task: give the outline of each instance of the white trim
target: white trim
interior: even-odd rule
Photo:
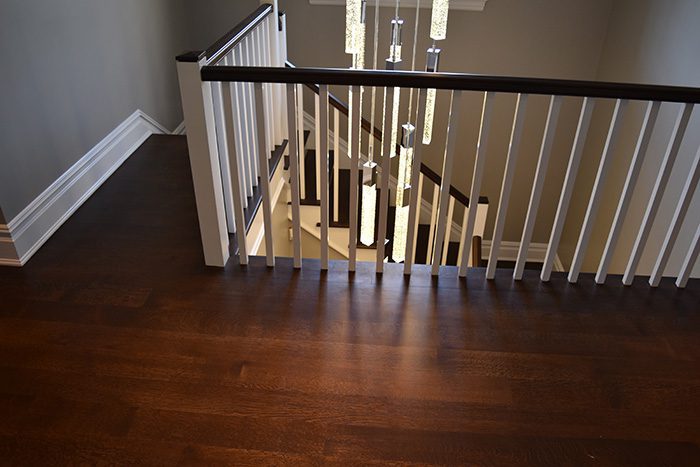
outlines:
[[[46,189],[13,219],[5,226],[0,226],[0,240],[4,245],[0,245],[0,264],[18,266],[23,266],[50,237],[107,179],[151,134],[170,134],[164,127],[140,110],[136,110]],[[17,256],[8,258],[7,243],[11,244]]]
[[[449,7],[452,10],[479,11],[483,11],[484,8],[488,0],[451,0]],[[309,0],[310,5],[339,6],[344,6],[347,0]],[[400,7],[403,8],[405,7],[416,8],[417,0],[402,0]],[[396,3],[395,0],[379,0],[379,7],[394,7]],[[431,2],[423,1],[421,4],[421,8],[430,8],[432,4]]]
[[[184,120],[170,133],[173,135],[185,135],[186,133],[186,129]]]
[[[21,266],[13,243],[11,234],[6,224],[0,224],[0,265],[11,266]]]
[[[500,245],[498,259],[502,261],[515,261],[517,260],[520,243],[516,241],[502,241]],[[548,243],[537,243],[531,242],[526,254],[526,261],[529,262],[543,263],[546,254]],[[482,240],[482,257],[488,257],[490,253],[491,240]],[[558,255],[557,254],[554,259],[553,270],[559,272],[566,271]]]

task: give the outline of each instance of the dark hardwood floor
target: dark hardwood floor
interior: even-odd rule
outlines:
[[[467,281],[459,281],[454,267],[433,280],[423,265],[406,281],[400,265],[389,264],[382,278],[365,262],[350,276],[344,262],[333,262],[330,271],[321,274],[317,261],[305,261],[302,271],[293,271],[290,260],[278,258],[276,269],[268,269],[260,257],[243,269],[232,260],[225,270],[203,267],[184,137],[152,136],[22,269],[0,268],[0,463],[4,465],[373,465],[493,465],[568,466],[576,465],[697,466],[700,460],[700,286],[696,280],[681,292],[667,279],[654,291],[642,279],[627,289],[613,276],[604,287],[585,274],[578,285],[569,285],[563,275],[555,274],[550,284],[540,283],[537,271],[526,271],[523,282],[513,283],[510,270],[501,270],[495,281],[485,281],[483,269],[471,269]]]

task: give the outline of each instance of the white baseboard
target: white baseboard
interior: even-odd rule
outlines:
[[[186,134],[185,122],[183,120],[171,133],[171,134],[176,135],[182,135]]]
[[[516,261],[520,245],[520,242],[512,241],[502,241],[499,250],[499,260],[506,261]],[[526,257],[528,262],[543,263],[545,258],[548,245],[547,243],[531,243]],[[487,259],[490,253],[491,240],[482,240],[482,257]],[[555,255],[553,270],[558,272],[565,271],[563,264],[558,255]]]
[[[151,134],[171,134],[168,130],[142,111],[136,110],[53,183],[5,226],[0,226],[0,265],[23,266],[49,238],[109,177]],[[182,123],[176,130],[185,128]]]
[[[0,223],[0,265],[9,266],[21,266],[17,253],[15,249],[9,229],[6,225]]]

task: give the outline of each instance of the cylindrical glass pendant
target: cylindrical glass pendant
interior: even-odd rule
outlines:
[[[436,89],[428,89],[426,93],[425,115],[422,142],[425,145],[430,145],[432,138],[432,133],[435,107]],[[431,47],[427,50],[426,65],[426,72],[438,72],[439,60],[441,49],[433,47]]]
[[[346,18],[345,41],[345,52],[349,54],[353,54],[357,53],[357,49],[356,32],[361,21],[362,11],[362,0],[346,0]]]
[[[430,35],[433,40],[444,40],[446,36],[449,4],[449,0],[433,0]]]

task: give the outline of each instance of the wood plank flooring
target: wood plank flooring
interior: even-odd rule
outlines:
[[[523,282],[513,283],[510,270],[500,270],[495,281],[485,281],[483,269],[470,270],[467,281],[458,280],[456,268],[447,268],[436,281],[422,265],[408,281],[399,265],[389,265],[383,277],[376,276],[370,264],[361,263],[356,273],[349,276],[344,262],[332,262],[330,271],[321,274],[317,261],[305,261],[302,271],[294,271],[290,260],[279,258],[275,269],[268,269],[260,257],[243,269],[232,260],[225,270],[204,268],[184,137],[152,136],[22,269],[0,268],[0,465],[396,465],[571,466],[575,465],[700,466],[700,287],[696,280],[679,292],[668,279],[655,291],[642,280],[626,289],[612,276],[606,286],[595,286],[592,276],[583,275],[579,285],[569,285],[564,275],[555,274],[550,284],[540,283],[537,271],[526,271]]]

